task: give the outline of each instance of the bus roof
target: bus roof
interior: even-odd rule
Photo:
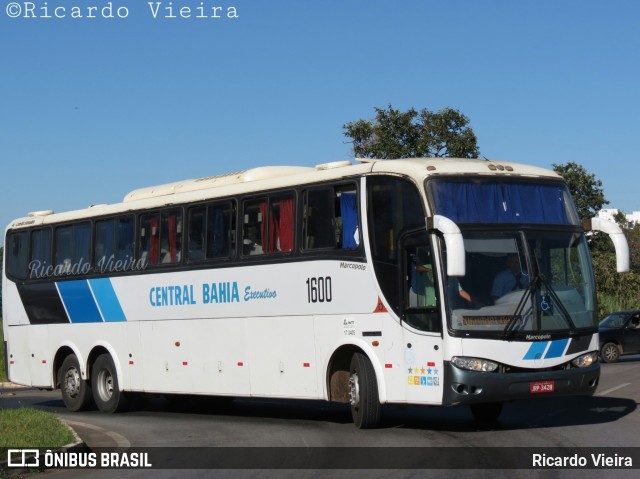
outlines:
[[[186,180],[133,190],[125,196],[122,203],[93,205],[87,208],[55,214],[51,209],[31,212],[25,217],[14,220],[8,228],[17,228],[133,211],[169,205],[202,201],[215,198],[276,189],[342,178],[356,177],[370,173],[388,173],[405,175],[421,180],[432,175],[459,175],[512,176],[538,178],[563,179],[560,175],[549,169],[517,163],[491,160],[438,158],[411,158],[392,160],[356,159],[357,164],[353,164],[349,161],[339,161],[318,165],[314,167],[292,166],[266,166],[207,177]]]

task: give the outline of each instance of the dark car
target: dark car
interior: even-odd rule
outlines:
[[[640,353],[640,310],[632,310],[612,313],[604,318],[599,325],[600,356],[603,362],[614,362],[618,361],[620,356],[624,355]]]

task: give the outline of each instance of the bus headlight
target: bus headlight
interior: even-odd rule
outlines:
[[[591,352],[578,357],[572,360],[571,363],[574,366],[578,368],[582,368],[590,366],[598,361],[598,351],[594,352]]]
[[[468,357],[462,357],[454,356],[451,360],[452,364],[453,364],[459,368],[462,369],[473,371],[491,372],[496,370],[499,365],[495,362],[480,358]]]

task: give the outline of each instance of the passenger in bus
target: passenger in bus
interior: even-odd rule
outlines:
[[[412,291],[415,295],[416,307],[436,307],[435,287],[433,275],[433,269],[427,248],[416,248],[416,253],[413,259],[413,269],[411,281],[411,287]]]
[[[497,274],[494,279],[491,291],[491,297],[494,302],[510,292],[526,288],[528,285],[528,275],[522,269],[519,256],[518,254],[508,254],[505,259],[506,269]]]

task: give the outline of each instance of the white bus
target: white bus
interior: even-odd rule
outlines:
[[[122,409],[130,392],[238,397],[305,398],[350,403],[355,424],[362,429],[377,426],[382,404],[438,406],[470,405],[476,419],[497,420],[504,402],[523,398],[594,394],[600,377],[594,280],[584,231],[600,229],[612,235],[618,255],[618,271],[628,270],[629,255],[625,237],[616,225],[598,220],[581,224],[563,179],[553,171],[515,163],[449,159],[409,159],[330,163],[312,167],[266,167],[136,190],[115,205],[96,205],[70,213],[36,212],[12,222],[6,230],[3,284],[4,345],[10,381],[40,388],[60,388],[66,406],[75,412],[93,404],[106,413]]]

